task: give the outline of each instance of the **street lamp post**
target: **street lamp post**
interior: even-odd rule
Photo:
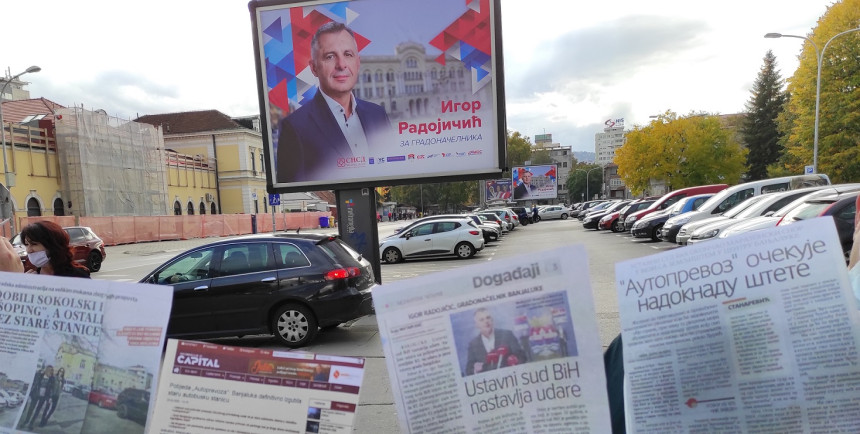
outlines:
[[[4,185],[8,192],[10,185],[10,181],[7,162],[6,151],[5,126],[3,118],[2,105],[2,96],[10,83],[26,73],[33,73],[38,72],[42,69],[37,66],[31,66],[24,71],[7,79],[0,92],[0,143],[3,147]],[[9,202],[3,202],[3,217],[11,218],[11,211],[6,207],[11,206],[11,197]],[[10,137],[12,132],[10,127]],[[14,153],[14,146],[12,150]]]
[[[819,125],[820,92],[821,86],[821,73],[823,57],[828,46],[833,40],[842,35],[853,32],[860,31],[860,28],[855,28],[837,34],[830,38],[825,44],[823,48],[819,51],[818,47],[813,40],[805,36],[781,34],[782,33],[768,33],[763,36],[766,38],[774,38],[789,37],[803,39],[807,41],[814,47],[817,59],[816,101],[815,102],[814,125],[813,160],[813,173],[817,173]]]
[[[590,172],[599,169],[603,169],[600,167],[596,167],[591,169],[587,171],[583,169],[574,169],[576,172],[581,171],[585,173],[586,173],[586,190],[585,197],[589,197],[590,201],[590,197],[588,193],[588,179]]]

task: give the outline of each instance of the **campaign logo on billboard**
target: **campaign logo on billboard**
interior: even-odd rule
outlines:
[[[618,118],[616,119],[607,119],[604,124],[606,129],[609,129],[615,127],[623,127],[624,125],[624,118]]]
[[[370,159],[369,157],[368,163],[372,165],[375,164],[375,160],[372,156]]]
[[[444,152],[441,154],[443,158],[444,156],[445,158],[453,156],[452,155],[452,153],[444,153]]]
[[[470,156],[475,155],[482,155],[482,150],[472,150],[468,152]]]
[[[385,159],[389,162],[395,162],[406,161],[406,157],[402,155],[398,156],[390,156]]]
[[[415,155],[413,154],[408,154],[407,157],[410,161],[411,160],[415,159]]]

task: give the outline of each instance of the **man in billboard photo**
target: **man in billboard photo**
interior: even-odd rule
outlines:
[[[529,169],[524,169],[520,176],[521,183],[515,188],[514,193],[514,200],[528,198],[533,190],[534,188],[531,184],[532,177],[533,175]]]
[[[276,182],[296,182],[328,179],[337,168],[340,161],[360,161],[378,153],[373,152],[375,146],[388,142],[393,138],[389,117],[381,106],[356,98],[352,91],[358,81],[360,64],[357,44],[353,31],[341,22],[327,22],[317,30],[311,42],[311,57],[309,64],[311,71],[319,80],[319,88],[314,97],[280,122],[279,129]]]
[[[486,308],[478,308],[474,314],[474,321],[479,334],[469,342],[466,366],[466,375],[471,375],[503,367],[517,365],[526,362],[526,355],[512,331],[503,329],[495,329],[491,313]]]

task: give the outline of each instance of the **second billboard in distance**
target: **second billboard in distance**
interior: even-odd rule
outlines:
[[[557,196],[557,178],[555,165],[537,165],[535,166],[515,166],[512,170],[512,183],[514,187],[513,200],[520,200],[555,199]]]

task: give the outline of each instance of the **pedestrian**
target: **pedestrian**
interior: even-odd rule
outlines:
[[[19,255],[6,237],[0,237],[0,271],[11,272],[19,272],[23,273],[24,269],[22,261]]]
[[[540,218],[539,219],[539,214],[537,205],[535,204],[533,204],[532,213],[532,222],[538,222]]]
[[[35,422],[41,409],[50,398],[53,392],[53,388],[55,384],[55,379],[53,366],[49,365],[42,369],[37,371],[32,382],[29,397],[27,413],[21,426],[25,426],[32,430]]]
[[[90,271],[84,266],[73,262],[73,255],[69,245],[69,236],[58,224],[48,221],[41,221],[30,224],[21,230],[21,239],[26,247],[29,261],[36,269],[27,272],[32,273],[61,276],[90,278]]]
[[[50,397],[49,405],[46,404],[40,424],[40,426],[45,426],[48,420],[52,415],[56,409],[61,391],[63,390],[65,383],[64,372],[64,368],[58,368],[55,378],[54,385],[51,392]]]

